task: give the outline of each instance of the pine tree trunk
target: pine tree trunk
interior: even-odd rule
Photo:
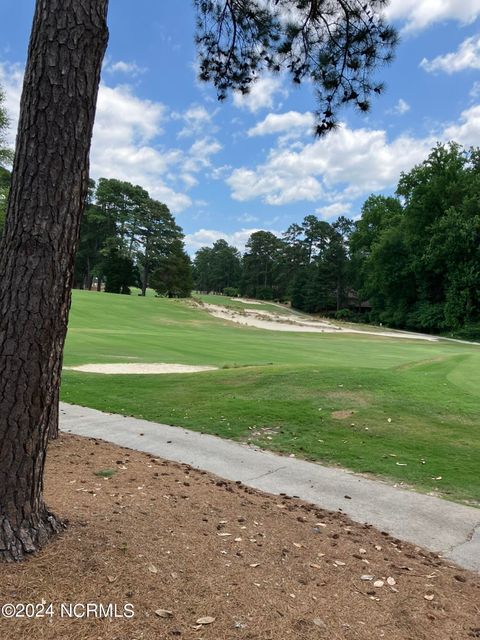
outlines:
[[[101,65],[108,36],[106,17],[108,0],[37,0],[23,90],[15,160],[5,230],[0,251],[0,430],[0,560],[17,561],[40,548],[63,525],[44,505],[42,493],[45,457],[51,422],[54,417],[73,278],[75,250],[77,245],[81,216],[88,189],[88,160]]]
[[[148,285],[149,275],[149,268],[148,261],[145,261],[143,277],[142,282],[141,295],[145,297]]]
[[[50,406],[49,413],[48,425],[49,439],[52,440],[59,438],[59,406],[60,386],[58,385],[53,391],[52,401]]]

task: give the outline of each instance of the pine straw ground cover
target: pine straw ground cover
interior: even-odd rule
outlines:
[[[476,575],[445,564],[433,554],[401,542],[370,527],[355,524],[339,513],[326,512],[295,499],[267,495],[190,468],[97,441],[64,435],[49,449],[46,494],[49,505],[69,521],[67,531],[23,565],[0,565],[0,603],[53,603],[55,615],[33,620],[0,620],[1,640],[16,638],[78,640],[238,639],[245,640],[321,639],[374,640],[470,639],[480,637],[480,579]],[[134,605],[135,615],[132,619],[75,619],[58,616],[59,603],[115,603],[121,613],[126,602]]]

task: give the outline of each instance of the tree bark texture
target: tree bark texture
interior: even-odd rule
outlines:
[[[37,0],[24,82],[12,182],[5,229],[0,256],[0,560],[17,561],[40,547],[63,526],[44,504],[42,493],[44,467],[48,438],[58,405],[58,389],[74,272],[74,260],[82,214],[88,186],[88,161],[101,67],[108,37],[106,22],[108,0]]]

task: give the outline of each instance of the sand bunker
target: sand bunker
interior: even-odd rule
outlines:
[[[179,364],[157,363],[115,363],[113,364],[89,364],[72,367],[65,367],[66,370],[71,370],[89,373],[95,373],[115,375],[118,374],[161,374],[184,373],[191,373],[216,370],[218,367],[206,366],[195,366]]]
[[[239,324],[273,331],[315,333],[343,333],[385,337],[437,341],[438,338],[426,335],[406,332],[370,331],[340,326],[324,320],[304,320],[293,314],[286,316],[266,311],[248,310],[240,312],[217,305],[203,304],[202,306],[212,315],[217,318],[234,322]]]
[[[229,299],[236,302],[240,302],[246,304],[254,305],[263,306],[265,303],[245,298],[231,298]]]

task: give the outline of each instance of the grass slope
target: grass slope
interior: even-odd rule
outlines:
[[[365,336],[271,332],[243,327],[212,318],[205,311],[180,301],[75,292],[65,356],[65,365],[99,362],[164,362],[220,366],[220,371],[188,375],[109,376],[65,371],[61,396],[65,401],[203,431],[238,440],[249,440],[263,447],[379,475],[457,499],[480,503],[479,461],[480,457],[480,348],[447,342],[432,343]]]

